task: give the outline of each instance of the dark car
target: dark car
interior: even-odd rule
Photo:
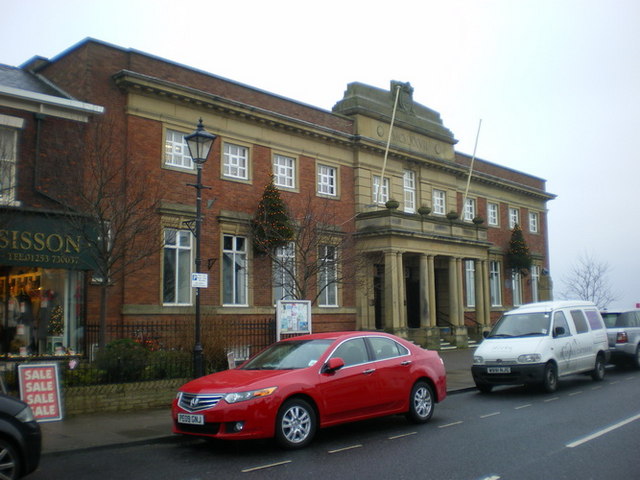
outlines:
[[[37,423],[29,406],[20,400],[0,393],[0,479],[18,479],[32,472],[38,467],[41,454],[41,432],[39,424]]]

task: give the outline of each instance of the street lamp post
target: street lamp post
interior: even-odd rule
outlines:
[[[202,168],[208,157],[211,147],[216,136],[205,131],[202,120],[200,119],[195,132],[185,137],[191,157],[196,166],[197,178],[195,184],[188,184],[196,189],[196,207],[195,230],[194,234],[196,241],[195,264],[195,273],[200,275],[201,263],[201,233],[202,215],[201,211],[202,189],[209,188],[202,185]],[[201,341],[201,320],[200,297],[200,286],[196,286],[195,299],[195,339],[193,355],[194,363],[194,375],[196,378],[204,375],[203,354],[203,349]]]

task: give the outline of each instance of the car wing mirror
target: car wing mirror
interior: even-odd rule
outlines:
[[[332,373],[338,370],[344,366],[345,364],[343,359],[338,357],[333,357],[335,358],[330,358],[324,365],[322,369],[322,373]]]
[[[565,330],[564,327],[560,326],[558,326],[554,328],[553,336],[556,337],[557,337],[561,336],[565,334]]]

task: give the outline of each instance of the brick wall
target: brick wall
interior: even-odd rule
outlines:
[[[165,380],[119,384],[100,385],[66,388],[63,392],[63,398],[64,406],[63,411],[65,416],[90,413],[139,410],[167,407],[169,408],[178,388],[189,379],[172,379]]]

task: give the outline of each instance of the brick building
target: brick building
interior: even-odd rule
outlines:
[[[210,279],[201,296],[205,323],[274,318],[275,301],[292,295],[311,262],[321,265],[308,279],[304,297],[313,301],[313,330],[385,329],[433,346],[444,332],[463,344],[469,334],[484,330],[505,308],[549,296],[546,202],[552,198],[541,179],[475,158],[467,192],[471,158],[454,150],[456,140],[435,111],[413,101],[411,85],[392,82],[388,91],[357,83],[349,84],[343,97],[330,112],[155,57],[87,38],[51,60],[36,57],[17,70],[55,87],[90,111],[92,131],[82,135],[86,158],[108,136],[108,152],[99,163],[114,166],[129,198],[142,189],[156,228],[139,232],[135,249],[159,245],[116,275],[109,271],[107,323],[113,325],[193,317],[193,290],[189,282],[193,266],[194,240],[188,224],[195,219],[195,170],[184,141],[201,117],[207,131],[218,136],[202,171],[203,189],[202,262]],[[300,231],[311,216],[317,220],[311,231],[320,231],[312,253],[304,253],[297,242],[280,247],[275,258],[257,253],[252,246],[251,220],[271,177],[290,210],[292,220]],[[17,158],[18,202],[6,204],[9,211],[46,208],[47,195],[66,205],[73,204],[74,191],[53,175],[30,181],[37,171],[31,159],[43,158],[43,152],[21,147]],[[507,271],[504,257],[514,223],[521,225],[534,262],[528,274]],[[82,287],[83,321],[88,328],[97,322],[100,290],[94,283],[97,274],[87,271]],[[27,127],[16,138],[19,145],[35,144],[28,132],[40,121],[2,102],[0,114],[24,118]],[[45,160],[60,172],[71,157],[52,149]],[[92,173],[80,159],[75,182],[90,182]],[[62,342],[79,350],[88,346],[68,332]],[[75,126],[58,126],[58,132],[81,131]]]

